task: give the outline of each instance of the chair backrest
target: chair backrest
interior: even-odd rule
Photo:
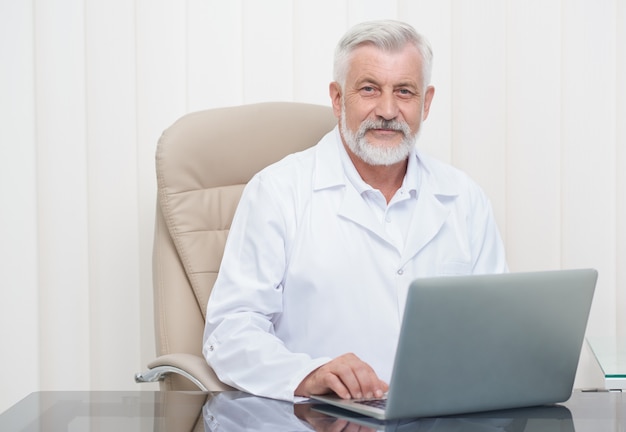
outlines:
[[[180,119],[164,132],[159,141],[156,154],[156,166],[158,189],[156,220],[153,254],[153,277],[157,355],[176,353],[188,353],[200,355],[207,302],[218,273],[229,228],[244,186],[258,171],[289,154],[310,147],[335,126],[337,121],[330,107],[286,102],[274,102],[208,110],[189,114]]]

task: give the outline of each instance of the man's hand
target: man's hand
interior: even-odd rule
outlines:
[[[388,384],[380,380],[372,368],[353,354],[349,353],[338,357],[310,373],[299,385],[295,391],[294,395],[308,397],[315,394],[324,394],[333,392],[343,399],[382,397],[388,389]]]

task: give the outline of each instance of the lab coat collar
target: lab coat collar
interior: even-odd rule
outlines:
[[[318,144],[315,159],[314,191],[341,186],[345,187],[348,183],[343,170],[340,153],[342,145],[338,127],[335,127],[332,131],[325,135]],[[422,176],[420,184],[420,193],[425,189],[436,196],[449,197],[453,197],[459,194],[458,186],[449,180],[446,176],[435,175],[436,168],[433,159],[414,148],[410,157],[417,157],[417,173]]]
[[[459,192],[455,184],[442,175],[436,175],[437,169],[436,162],[414,149],[410,157],[417,158],[417,174],[421,175],[420,186],[414,217],[409,230],[409,237],[412,241],[408,242],[402,255],[404,261],[408,261],[436,236],[443,225],[449,213],[448,208],[441,202],[441,198],[451,199],[457,196]],[[338,127],[331,131],[318,143],[315,160],[314,191],[318,192],[325,189],[339,188],[344,190],[343,199],[338,210],[338,215],[353,221],[371,232],[384,241],[388,242],[379,222],[375,218],[365,202],[355,188],[351,186],[344,173],[340,156],[341,142]]]
[[[340,186],[346,186],[347,182],[343,171],[341,159],[339,152],[340,150],[339,145],[342,145],[338,127],[336,127],[330,132],[324,136],[317,146],[315,158],[314,183],[314,190],[317,191],[324,189]]]

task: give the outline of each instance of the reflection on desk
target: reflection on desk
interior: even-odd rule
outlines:
[[[294,404],[229,392],[215,395],[207,401],[203,409],[205,431],[270,431],[289,430],[342,431],[351,426],[360,432],[383,431],[450,432],[454,431],[475,432],[541,432],[550,431],[573,432],[575,429],[570,411],[564,406],[556,406],[542,407],[438,418],[385,421],[381,421],[345,411],[328,405]]]
[[[468,415],[421,419],[379,422],[363,417],[358,417],[339,412],[335,408],[325,407],[314,407],[313,409],[361,426],[360,431],[404,431],[437,432],[462,431],[467,432],[538,432],[552,431],[571,432],[575,431],[571,413],[566,407],[560,406],[543,407],[486,413],[479,415]]]
[[[358,416],[324,405],[304,403],[297,404],[256,397],[240,392],[207,393],[197,392],[97,392],[41,392],[33,393],[0,415],[0,431],[113,431],[117,432],[132,431],[306,431],[357,430],[362,432],[377,431],[421,431],[436,432],[469,431],[493,432],[498,431],[517,432],[574,431],[578,432],[620,430],[626,431],[626,408],[621,393],[589,393],[575,392],[570,400],[562,405],[437,418],[383,422]]]

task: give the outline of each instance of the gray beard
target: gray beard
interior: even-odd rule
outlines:
[[[417,134],[412,135],[409,127],[406,123],[395,120],[366,120],[361,123],[358,130],[354,134],[347,126],[344,106],[342,113],[340,128],[347,146],[353,153],[367,164],[377,166],[388,166],[398,163],[407,159],[417,140]],[[383,147],[371,144],[364,136],[371,129],[381,129],[379,128],[401,131],[403,134],[403,139],[397,146],[389,147]]]

